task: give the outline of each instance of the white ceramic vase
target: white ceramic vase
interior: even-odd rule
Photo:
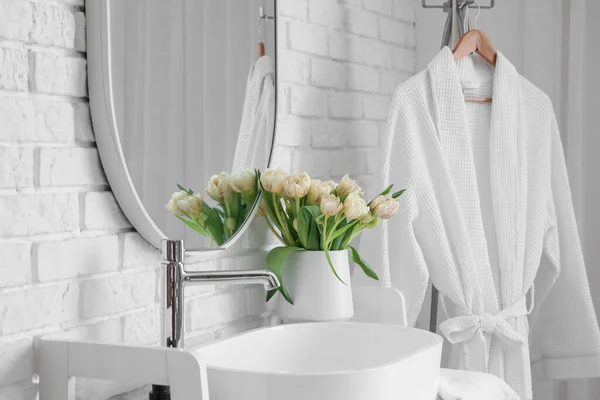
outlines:
[[[279,317],[286,323],[309,322],[348,321],[353,315],[353,306],[349,260],[347,250],[329,252],[333,264],[343,283],[335,276],[329,265],[324,251],[298,251],[288,256],[283,266],[283,281],[294,303],[290,304],[280,295],[278,310]]]

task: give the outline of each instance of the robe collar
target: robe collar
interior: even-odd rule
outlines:
[[[499,52],[495,69],[477,56],[469,56],[456,63],[449,47],[444,47],[431,62],[428,67],[433,99],[435,124],[442,158],[446,163],[445,168],[453,190],[452,196],[459,209],[459,217],[464,235],[463,242],[470,250],[472,265],[466,267],[464,278],[477,288],[473,294],[479,299],[473,299],[473,307],[484,309],[467,311],[484,312],[497,312],[524,296],[521,292],[523,273],[522,265],[518,265],[519,253],[517,236],[520,190],[519,163],[522,159],[519,155],[519,76],[514,66]],[[483,226],[475,165],[470,139],[467,130],[467,113],[462,84],[463,80],[471,82],[482,82],[492,86],[493,93],[489,93],[493,99],[489,135],[490,177],[501,282],[501,299],[497,298]]]

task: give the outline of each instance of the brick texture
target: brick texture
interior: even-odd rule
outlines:
[[[0,0],[0,399],[29,400],[36,397],[34,342],[43,335],[68,335],[77,339],[157,345],[160,341],[160,284],[162,277],[159,253],[134,231],[110,192],[96,149],[88,102],[84,0]],[[364,182],[372,179],[379,157],[380,139],[390,97],[395,87],[414,72],[414,28],[416,0],[278,0],[279,20],[279,119],[275,162],[295,172],[306,170],[314,177],[338,179],[348,172]],[[187,334],[199,344],[265,325],[264,291],[261,287],[229,288],[208,286],[189,289],[185,319]],[[233,245],[225,259],[190,266],[195,269],[264,268],[264,245],[270,241],[263,221],[256,220],[250,228],[251,232]],[[99,381],[79,379],[72,383],[75,399],[102,400],[126,391],[114,399],[131,400],[147,398],[147,388]]]
[[[280,0],[280,35],[278,59],[279,63],[279,113],[278,132],[274,157],[276,164],[293,172],[306,171],[318,178],[338,179],[346,173],[351,174],[367,189],[366,195],[374,195],[377,189],[375,172],[380,153],[380,135],[385,126],[391,96],[398,85],[410,77],[415,71],[414,27],[417,0]]]

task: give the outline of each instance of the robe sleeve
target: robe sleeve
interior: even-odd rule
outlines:
[[[600,376],[600,334],[591,296],[579,237],[576,224],[563,149],[556,121],[553,115],[551,126],[550,176],[547,225],[543,249],[543,260],[535,281],[536,303],[531,322],[532,360],[533,370],[540,379],[570,379]]]
[[[419,215],[417,196],[418,190],[418,170],[411,166],[418,166],[418,146],[411,138],[418,137],[418,129],[409,122],[413,119],[406,117],[408,106],[402,104],[399,89],[393,99],[383,142],[382,189],[394,183],[394,191],[406,189],[403,195],[397,199],[401,205],[398,214],[389,220],[380,223],[379,234],[366,233],[371,236],[371,244],[364,243],[372,259],[379,263],[376,268],[383,284],[400,290],[405,297],[408,323],[411,327],[415,324],[425,297],[429,275],[423,254],[415,233],[415,222]],[[364,247],[361,242],[361,252]]]

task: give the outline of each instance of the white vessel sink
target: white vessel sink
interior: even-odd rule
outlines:
[[[210,400],[435,400],[442,348],[442,338],[430,332],[393,325],[362,323],[315,323],[286,325],[260,329],[207,345],[195,351],[197,358],[207,365]]]

